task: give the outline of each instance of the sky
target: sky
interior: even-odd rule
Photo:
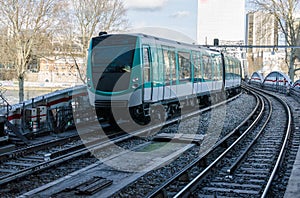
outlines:
[[[198,43],[203,45],[206,44],[213,45],[213,41],[216,37],[220,40],[232,41],[236,41],[245,40],[245,0],[199,0],[198,7],[198,13],[199,11],[198,20]]]
[[[147,30],[145,33],[151,29],[153,34],[155,33],[159,36],[164,37],[168,36],[171,39],[179,34],[183,37],[190,40],[185,42],[191,43],[192,41],[196,42],[197,36],[197,0],[124,0],[124,3],[127,10],[127,17],[132,29],[139,30],[142,28]],[[172,29],[177,35],[174,35],[174,32],[170,33]],[[165,28],[168,31],[164,31]],[[181,41],[185,41],[184,39]]]

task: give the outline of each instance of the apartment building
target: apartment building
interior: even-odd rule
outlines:
[[[251,12],[246,15],[246,45],[255,46],[274,46],[278,45],[278,25],[276,20],[274,16],[260,11],[255,12]],[[281,70],[280,66],[283,58],[284,58],[284,54],[279,50],[275,48],[264,48],[247,48],[247,54],[248,68],[250,74],[256,71],[260,71],[264,74],[268,74],[272,71]]]

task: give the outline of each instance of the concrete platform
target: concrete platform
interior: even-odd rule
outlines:
[[[285,192],[284,197],[285,198],[299,198],[300,196],[300,148],[299,146],[297,153],[295,161],[293,165],[293,167],[289,180],[288,185]],[[298,133],[300,130],[300,107],[294,107],[293,110],[294,121],[295,129]]]
[[[293,167],[291,175],[289,179],[288,185],[286,190],[285,193],[284,198],[295,198],[300,197],[300,148],[299,148]]]
[[[108,197],[145,174],[152,170],[168,164],[179,156],[183,152],[194,146],[194,144],[157,142],[152,142],[150,143],[146,143],[131,150],[125,150],[122,152],[101,160],[94,164],[75,172],[55,181],[40,187],[24,194],[20,197],[83,197],[87,196],[90,197]],[[91,190],[96,189],[93,193],[89,194],[90,191],[83,191],[87,186],[91,186]],[[95,185],[95,180],[100,184]],[[103,184],[104,182],[104,186],[100,186]]]

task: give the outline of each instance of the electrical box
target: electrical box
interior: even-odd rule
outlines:
[[[45,106],[38,106],[38,113],[39,117],[38,115],[40,122],[42,122],[46,121],[47,117],[47,107]]]
[[[27,121],[37,121],[37,116],[38,118],[37,113],[37,108],[27,108],[25,111],[26,122]]]

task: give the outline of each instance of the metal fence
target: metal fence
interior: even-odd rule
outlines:
[[[90,115],[86,112],[92,112],[87,109],[92,108],[89,104],[86,86],[79,86],[57,91],[41,96],[32,99],[19,104],[9,105],[3,96],[1,98],[1,113],[6,117],[5,123],[7,132],[16,136],[24,142],[28,142],[26,138],[45,132],[52,132],[57,133],[65,131],[68,127],[74,127],[76,123],[91,120],[95,120],[95,115]],[[84,114],[85,118],[84,120],[74,119],[74,116],[79,114]]]

